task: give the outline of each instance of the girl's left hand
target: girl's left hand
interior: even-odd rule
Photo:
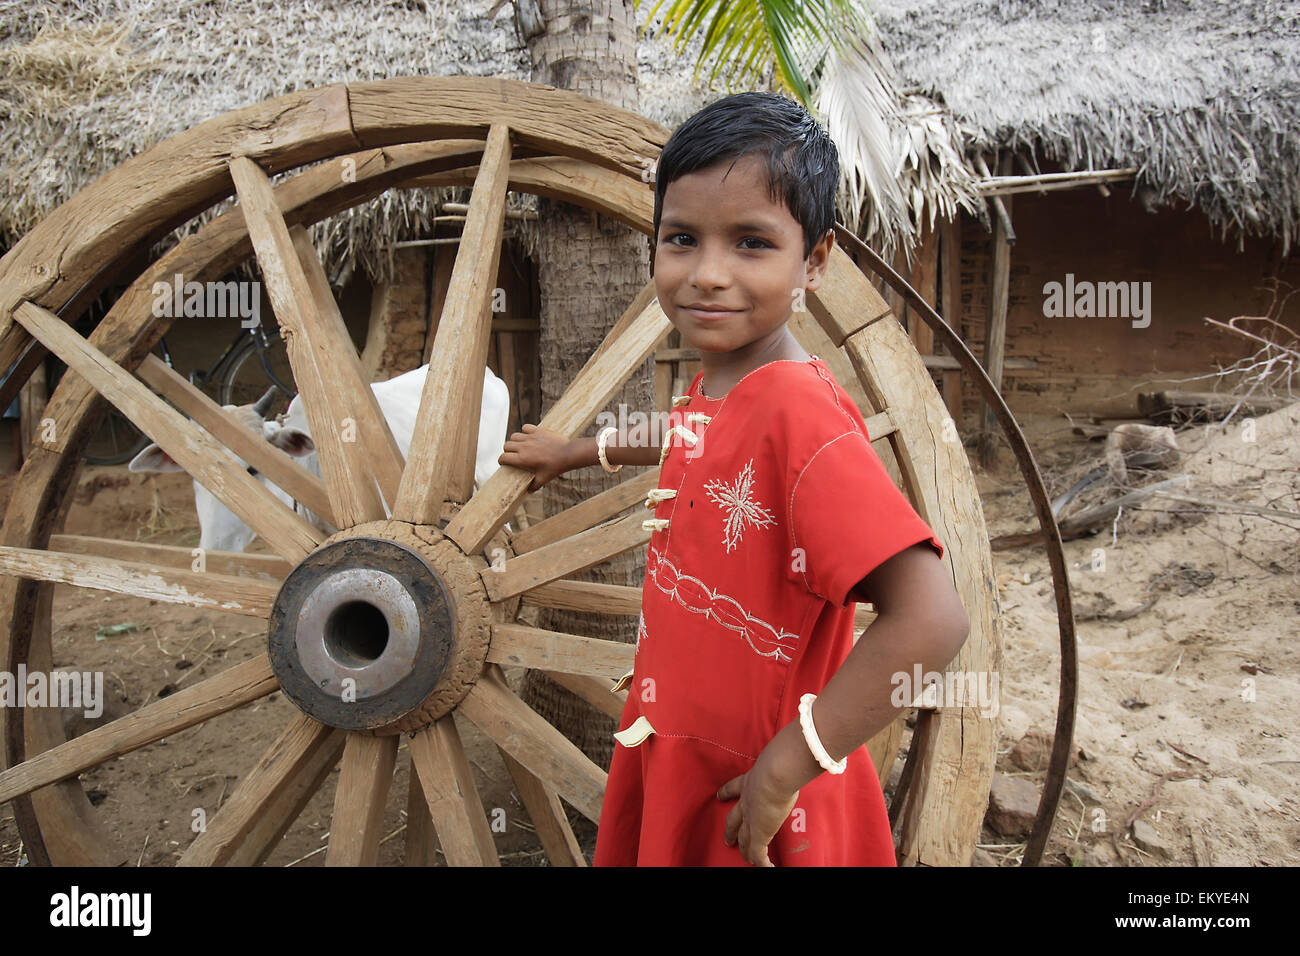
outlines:
[[[770,750],[765,749],[751,770],[729,781],[716,794],[720,800],[738,799],[736,806],[730,811],[726,819],[724,842],[729,846],[737,846],[744,860],[752,865],[770,867],[774,866],[768,855],[768,846],[795,806],[799,792],[780,785],[770,770],[770,761],[764,761]]]

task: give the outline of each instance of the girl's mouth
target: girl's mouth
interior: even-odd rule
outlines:
[[[707,322],[720,320],[737,314],[737,310],[721,309],[714,307],[700,306],[682,306],[681,309],[699,320]]]

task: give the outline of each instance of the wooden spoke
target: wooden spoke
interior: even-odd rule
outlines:
[[[377,736],[366,734],[348,733],[336,794],[326,861],[326,866],[373,866],[377,864],[380,833],[388,793],[392,780],[399,740],[399,735]]]
[[[419,777],[412,763],[409,774],[407,804],[407,815],[403,861],[405,867],[424,867],[433,865],[435,830]]]
[[[635,652],[634,645],[551,631],[519,624],[494,624],[487,658],[489,662],[584,675],[618,677],[632,668]]]
[[[643,363],[669,328],[670,323],[654,298],[654,284],[648,284],[620,321],[570,386],[542,420],[540,426],[570,439],[585,427],[623,384],[634,369]],[[502,465],[446,527],[445,532],[467,553],[477,553],[515,511],[526,494],[533,477],[531,470]]]
[[[621,718],[627,697],[627,692],[613,692],[613,682],[602,678],[555,671],[543,671],[549,678],[568,690],[587,701],[599,710],[616,720]]]
[[[529,707],[509,689],[497,668],[490,664],[460,706],[460,712],[488,735],[497,745],[510,754],[589,819],[598,824],[607,775],[557,729]]]
[[[135,712],[41,753],[0,773],[0,803],[73,776],[85,770],[239,707],[277,690],[279,685],[272,673],[268,657],[264,653],[224,672],[141,708]]]
[[[271,816],[272,810],[286,816],[292,809],[292,802],[285,799],[286,794],[296,787],[305,769],[311,766],[322,748],[332,745],[331,738],[339,732],[300,713],[289,725],[245,777],[226,803],[180,858],[180,865],[195,866],[229,865],[238,852],[241,843],[260,826],[270,825],[275,822]]]
[[[198,549],[186,546],[175,546],[80,535],[58,534],[50,536],[50,550],[68,553],[89,555],[174,568],[193,569],[198,559]],[[205,550],[202,555],[205,572],[223,575],[284,579],[292,569],[292,564],[275,555],[253,554],[212,550]]]
[[[207,432],[178,412],[74,331],[56,315],[27,301],[14,310],[15,319],[46,347],[80,375],[164,449],[185,471],[211,492],[285,558],[296,563],[322,542],[323,537],[246,471],[230,453]]]
[[[315,296],[265,172],[248,157],[234,157],[228,165],[272,306],[282,329],[290,364],[306,410],[337,527],[345,528],[365,521],[383,519],[384,511],[362,442],[344,440],[365,426],[359,415],[366,398],[351,375],[335,372],[343,349],[353,350],[350,340],[336,342],[333,324],[321,316]]]
[[[648,541],[652,532],[642,527],[645,515],[634,513],[623,518],[614,520],[521,556],[506,560],[503,571],[489,565],[480,574],[492,601],[499,601],[578,571],[583,570]]]
[[[359,354],[354,347],[324,270],[306,229],[296,225],[290,232],[304,274],[312,292],[317,316],[322,324],[326,346],[325,360],[338,363],[331,367],[346,382],[341,398],[345,404],[350,400],[353,404],[350,410],[355,421],[356,438],[363,447],[383,496],[390,503],[395,500],[404,466],[404,458],[362,367]],[[318,359],[323,356],[318,348]]]
[[[895,433],[897,429],[890,414],[888,408],[881,412],[868,418],[864,421],[869,439],[873,443],[882,440]]]
[[[521,596],[522,603],[533,606],[594,613],[636,615],[640,612],[642,603],[642,589],[638,587],[581,581],[557,580],[523,592]],[[854,630],[866,629],[877,615],[871,605],[859,603],[855,609]]]
[[[516,554],[527,552],[588,529],[619,514],[635,503],[642,505],[650,490],[656,487],[660,472],[658,468],[653,468],[577,504],[518,533],[511,538],[511,545]],[[653,512],[644,510],[643,518],[652,516]]]
[[[137,376],[225,445],[232,452],[266,475],[269,479],[309,509],[331,523],[336,523],[323,482],[283,451],[269,443],[260,432],[255,432],[229,414],[212,399],[181,376],[157,356],[150,354],[137,366]]]
[[[608,614],[635,615],[640,614],[642,603],[642,589],[638,587],[580,581],[558,580],[523,592],[521,599],[524,604],[566,610]]]
[[[491,832],[453,716],[449,714],[412,736],[409,743],[413,767],[418,776],[444,854],[450,866],[495,865],[499,863]]]
[[[236,845],[226,862],[228,866],[255,866],[263,864],[308,803],[320,788],[338,763],[344,748],[346,735],[340,731],[331,735],[324,745],[312,751],[304,761],[295,769],[242,839]]]
[[[516,789],[552,865],[563,866],[585,867],[587,863],[556,792],[544,783],[505,751],[501,750],[501,755],[515,785]]]
[[[224,575],[187,571],[109,558],[21,548],[0,547],[0,572],[27,578],[125,594],[211,610],[224,610],[265,620],[269,617],[278,589],[274,584]]]
[[[449,494],[467,501],[473,485],[473,466],[481,408],[483,372],[488,354],[492,293],[498,269],[507,190],[507,174],[511,149],[508,128],[498,124],[491,127],[466,217],[459,249],[448,287],[414,429],[415,437],[394,508],[394,517],[420,524],[437,524],[443,501]]]

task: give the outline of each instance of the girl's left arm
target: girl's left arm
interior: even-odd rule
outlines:
[[[899,673],[909,678],[918,664],[923,672],[940,671],[954,658],[967,637],[969,622],[952,582],[939,556],[926,544],[916,544],[884,562],[854,588],[851,596],[874,605],[878,616],[813,703],[812,713],[815,730],[830,758],[837,761],[864,744],[898,717],[901,709],[891,702]],[[751,771],[726,783],[718,792],[719,799],[739,799],[727,818],[724,840],[729,845],[738,845],[747,862],[769,866],[766,848],[794,807],[799,789],[824,771],[809,751],[797,718],[781,729],[760,754]]]

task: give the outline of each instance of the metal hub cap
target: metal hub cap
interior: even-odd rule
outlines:
[[[419,646],[420,630],[419,614],[412,596],[392,574],[370,568],[343,570],[324,578],[304,600],[298,615],[295,643],[299,663],[308,677],[322,690],[341,698],[349,689],[357,699],[371,698],[393,687],[411,672]]]
[[[327,725],[345,729],[394,733],[421,727],[452,709],[480,674],[489,636],[482,610],[487,601],[473,563],[435,530],[387,520],[353,528],[330,539],[295,568],[281,585],[269,622],[268,647],[272,668],[286,696],[307,714]]]

